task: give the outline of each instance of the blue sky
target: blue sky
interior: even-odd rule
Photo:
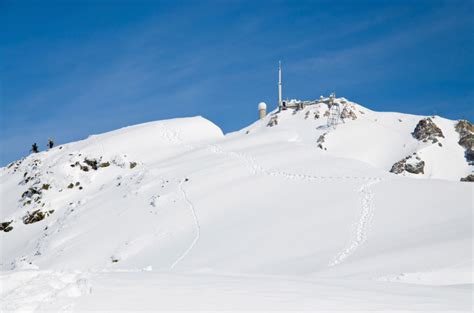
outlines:
[[[272,108],[276,103],[276,70],[278,60],[282,60],[284,68],[284,97],[306,99],[313,99],[334,92],[375,110],[403,112],[417,114],[435,114],[454,119],[474,119],[474,1],[217,1],[0,1],[0,148],[0,166],[26,155],[32,143],[36,141],[43,150],[49,135],[58,143],[74,141],[91,135],[142,122],[177,117],[202,115],[218,125],[226,132],[237,130],[254,121],[257,116],[256,106],[259,101],[266,101]]]

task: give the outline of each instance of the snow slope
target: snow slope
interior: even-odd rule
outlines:
[[[0,170],[1,205],[0,222],[11,221],[12,231],[1,233],[1,310],[21,310],[86,311],[197,309],[328,310],[470,310],[472,306],[472,184],[458,181],[472,170],[465,160],[454,129],[454,122],[437,117],[433,119],[444,133],[441,146],[417,141],[410,135],[421,117],[392,113],[378,113],[349,102],[358,117],[332,129],[326,129],[323,104],[294,112],[289,110],[278,113],[278,125],[267,127],[273,114],[238,132],[224,136],[216,125],[200,117],[153,122],[117,130],[29,156]],[[413,179],[414,174],[398,175],[387,172],[394,163],[414,151],[426,161],[425,179]],[[41,221],[25,224],[23,220],[37,210],[45,214]],[[317,147],[317,140],[325,132],[323,149]]]

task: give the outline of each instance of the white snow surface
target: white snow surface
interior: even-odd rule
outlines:
[[[468,311],[472,310],[473,258],[473,188],[471,183],[458,181],[473,171],[466,161],[453,121],[438,117],[431,118],[442,130],[441,145],[416,141],[411,133],[422,116],[375,112],[340,98],[356,114],[356,119],[346,119],[334,129],[326,127],[325,104],[314,105],[298,111],[274,112],[240,131],[226,135],[213,123],[201,117],[157,121],[121,129],[31,155],[0,170],[0,222],[11,222],[12,231],[0,233],[0,311],[51,311],[74,312],[91,311],[223,310],[404,311]],[[424,174],[389,174],[392,164],[415,152],[426,163]],[[23,218],[36,209],[46,213],[43,220],[25,225]],[[90,166],[84,172],[85,158],[104,165],[95,170]],[[22,196],[30,187],[40,191],[39,195]],[[326,132],[323,149],[317,147],[317,139]],[[275,115],[279,123],[272,127],[266,126]]]

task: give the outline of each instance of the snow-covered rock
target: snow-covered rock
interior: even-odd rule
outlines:
[[[456,123],[455,129],[459,134],[460,138],[458,142],[465,150],[465,154],[466,158],[470,165],[474,165],[474,127],[469,121],[465,120],[461,120]]]
[[[405,158],[395,163],[392,167],[390,171],[391,172],[397,174],[401,174],[405,172],[406,172],[414,174],[423,174],[424,170],[425,162],[419,158],[419,156],[415,153],[412,155],[408,156]]]
[[[441,129],[434,123],[432,119],[428,117],[419,121],[415,128],[413,132],[413,136],[418,140],[425,142],[431,141],[433,143],[437,143],[439,138],[444,138],[444,136]]]

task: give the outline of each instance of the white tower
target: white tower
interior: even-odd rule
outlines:
[[[259,117],[259,119],[263,119],[266,115],[266,110],[267,106],[266,103],[262,102],[261,101],[258,105]]]
[[[281,61],[279,61],[278,76],[278,106],[281,111],[282,108],[282,80],[281,65]]]

